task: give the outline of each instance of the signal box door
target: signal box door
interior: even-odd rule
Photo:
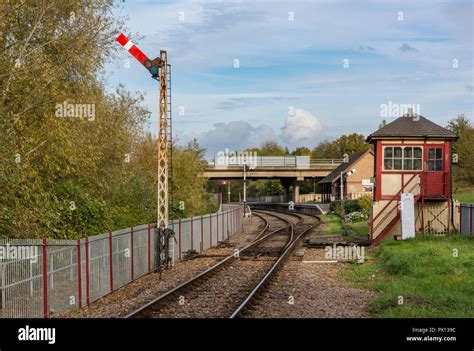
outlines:
[[[444,150],[444,145],[428,145],[425,149],[425,168],[424,170],[426,175],[425,182],[425,196],[441,196],[445,195],[445,189]]]

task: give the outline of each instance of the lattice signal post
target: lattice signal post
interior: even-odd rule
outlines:
[[[158,268],[169,267],[172,261],[169,254],[169,244],[173,237],[173,229],[168,227],[169,220],[168,203],[169,205],[168,190],[168,182],[171,175],[172,151],[171,153],[172,141],[171,106],[171,67],[167,61],[167,52],[164,50],[160,50],[160,56],[151,60],[132,42],[125,35],[121,34],[117,37],[117,41],[151,73],[152,78],[159,81],[159,112],[157,149],[158,163],[158,182],[157,187],[158,191],[157,208],[158,252]]]

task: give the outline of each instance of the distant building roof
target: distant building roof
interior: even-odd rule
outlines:
[[[371,153],[373,156],[373,152],[369,149],[368,150],[356,152],[351,155],[350,156],[348,162],[344,162],[342,163],[336,168],[327,176],[320,181],[319,180],[319,184],[326,183],[332,183],[337,180],[340,176],[341,172],[345,172],[348,169],[367,153]]]
[[[426,137],[433,138],[437,137],[447,139],[457,139],[458,137],[455,133],[445,128],[438,125],[424,117],[419,115],[412,115],[406,114],[402,116],[384,126],[368,136],[366,141],[370,142],[375,139],[380,139],[394,137],[413,137],[424,138]]]

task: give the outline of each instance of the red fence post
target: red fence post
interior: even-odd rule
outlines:
[[[230,210],[227,211],[226,220],[226,224],[227,240],[229,237],[229,216]]]
[[[80,239],[77,239],[77,265],[78,285],[78,294],[79,308],[83,307],[82,306],[82,293],[81,268],[81,243]]]
[[[203,250],[204,243],[203,242],[203,216],[202,214],[200,219],[201,221],[200,233],[201,235],[200,246],[200,252],[204,251]]]
[[[86,237],[85,240],[85,247],[86,267],[86,304],[89,305],[90,301],[89,281],[89,244],[88,237]]]
[[[182,236],[181,229],[181,219],[180,217],[178,224],[178,241],[179,253],[178,258],[179,256],[179,260],[181,260],[181,252],[182,254],[181,245],[181,241],[182,243],[181,236]]]
[[[112,232],[109,232],[109,252],[110,278],[110,291],[113,291],[113,256],[112,237]]]
[[[222,213],[222,240],[224,240],[225,233],[224,224],[224,213]]]
[[[212,213],[210,213],[209,217],[210,221],[209,219],[210,225],[210,234],[209,236],[210,240],[209,244],[210,242],[210,247],[212,247]]]
[[[193,230],[193,217],[191,217],[191,222],[190,220],[191,228],[191,251],[193,250],[194,246],[194,237],[193,233],[194,235]]]
[[[217,213],[216,218],[216,244],[218,244],[219,238],[219,213]]]
[[[130,252],[131,256],[131,281],[135,280],[134,279],[134,239],[134,229],[132,225],[131,227],[130,244],[131,248]]]
[[[148,224],[148,272],[151,272],[151,232],[151,224]]]
[[[43,273],[43,310],[44,318],[48,318],[48,283],[47,262],[47,239],[43,238],[42,245],[42,261],[43,265],[42,269]]]

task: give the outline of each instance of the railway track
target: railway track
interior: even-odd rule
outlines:
[[[290,254],[301,237],[314,227],[315,223],[305,223],[304,215],[293,213],[275,213],[267,211],[253,211],[255,215],[263,220],[264,224],[263,228],[253,241],[238,249],[232,254],[219,261],[203,272],[161,295],[129,314],[124,318],[234,318],[241,315],[265,286],[284,261]]]

